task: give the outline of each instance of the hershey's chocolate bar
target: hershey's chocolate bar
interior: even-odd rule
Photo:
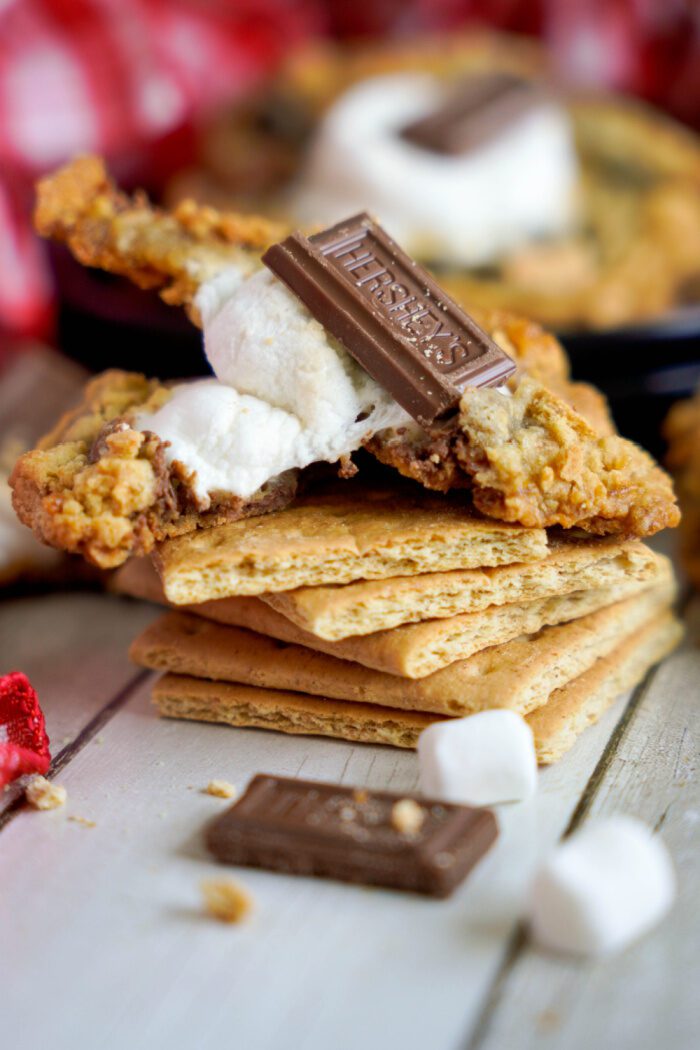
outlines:
[[[369,215],[362,213],[309,238],[297,232],[267,250],[262,261],[301,299],[311,313],[384,388],[423,426],[455,407],[465,387],[500,385],[515,371],[515,364],[437,284],[433,278],[407,255]]]
[[[394,806],[406,796],[297,779],[259,775],[253,779],[242,797],[209,826],[206,845],[218,860],[233,864],[260,867],[286,873],[327,877],[349,882],[376,885],[445,897],[460,883],[497,838],[498,830],[494,814],[488,810],[416,798],[421,814],[411,831],[401,831]]]
[[[482,145],[498,135],[505,128],[547,98],[543,88],[536,82],[505,73],[493,73],[471,76],[460,82],[436,110],[404,127],[400,136],[415,145],[440,154],[459,155]]]

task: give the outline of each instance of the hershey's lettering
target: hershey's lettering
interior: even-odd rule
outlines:
[[[299,297],[311,313],[382,386],[423,426],[455,407],[466,386],[499,385],[516,369],[514,363],[438,285],[432,277],[401,250],[382,228],[364,213],[311,237],[296,233],[268,249],[262,261]]]
[[[462,332],[446,326],[445,320],[440,315],[439,306],[430,302],[429,293],[418,285],[410,286],[398,279],[382,257],[380,244],[372,236],[372,231],[366,228],[359,233],[325,245],[320,249],[324,257],[349,279],[364,297],[385,310],[386,315],[414,338],[418,349],[442,373],[448,374],[486,353],[488,347],[476,343]]]

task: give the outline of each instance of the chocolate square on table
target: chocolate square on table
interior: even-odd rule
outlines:
[[[492,811],[410,796],[421,811],[421,822],[415,830],[403,832],[394,820],[394,806],[408,796],[311,781],[260,774],[253,778],[244,795],[209,827],[206,838],[208,848],[220,862],[263,868],[283,873],[322,877],[417,892],[436,897],[446,897],[460,884],[497,838],[498,828]]]

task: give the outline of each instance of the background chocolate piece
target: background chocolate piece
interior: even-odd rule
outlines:
[[[494,138],[525,113],[541,104],[547,97],[542,85],[504,72],[471,76],[460,82],[437,109],[404,127],[400,136],[415,145],[440,154],[459,155],[482,145]]]
[[[465,387],[501,385],[515,369],[514,363],[466,313],[443,292],[432,277],[405,254],[377,223],[364,212],[307,239],[298,232],[268,249],[262,260],[302,301],[316,318],[347,350],[367,372],[391,394],[420,424],[426,425],[456,406]]]
[[[328,877],[355,883],[370,884],[418,892],[437,897],[447,896],[464,878],[497,838],[498,830],[493,812],[415,797],[426,816],[416,835],[401,834],[392,823],[392,806],[407,795],[354,789],[339,785],[259,774],[252,780],[245,794],[207,829],[207,846],[218,860],[228,863],[265,868],[286,873]]]

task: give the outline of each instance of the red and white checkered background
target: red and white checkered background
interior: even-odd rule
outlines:
[[[350,0],[0,0],[0,333],[46,334],[51,320],[51,283],[43,246],[32,234],[30,219],[35,177],[77,153],[91,151],[106,154],[120,180],[147,179],[153,185],[175,168],[193,142],[192,123],[204,111],[247,90],[300,41],[321,31],[337,37],[397,36],[478,24],[543,37],[561,74],[573,82],[631,91],[667,108],[677,116],[700,128],[700,0]]]
[[[164,170],[183,140],[183,132],[201,112],[249,88],[275,65],[289,47],[315,30],[314,4],[281,0],[53,0],[0,0],[0,330],[36,335],[49,329],[51,314],[51,282],[43,247],[32,234],[29,218],[35,177],[78,153],[95,152],[122,159],[120,173]]]

